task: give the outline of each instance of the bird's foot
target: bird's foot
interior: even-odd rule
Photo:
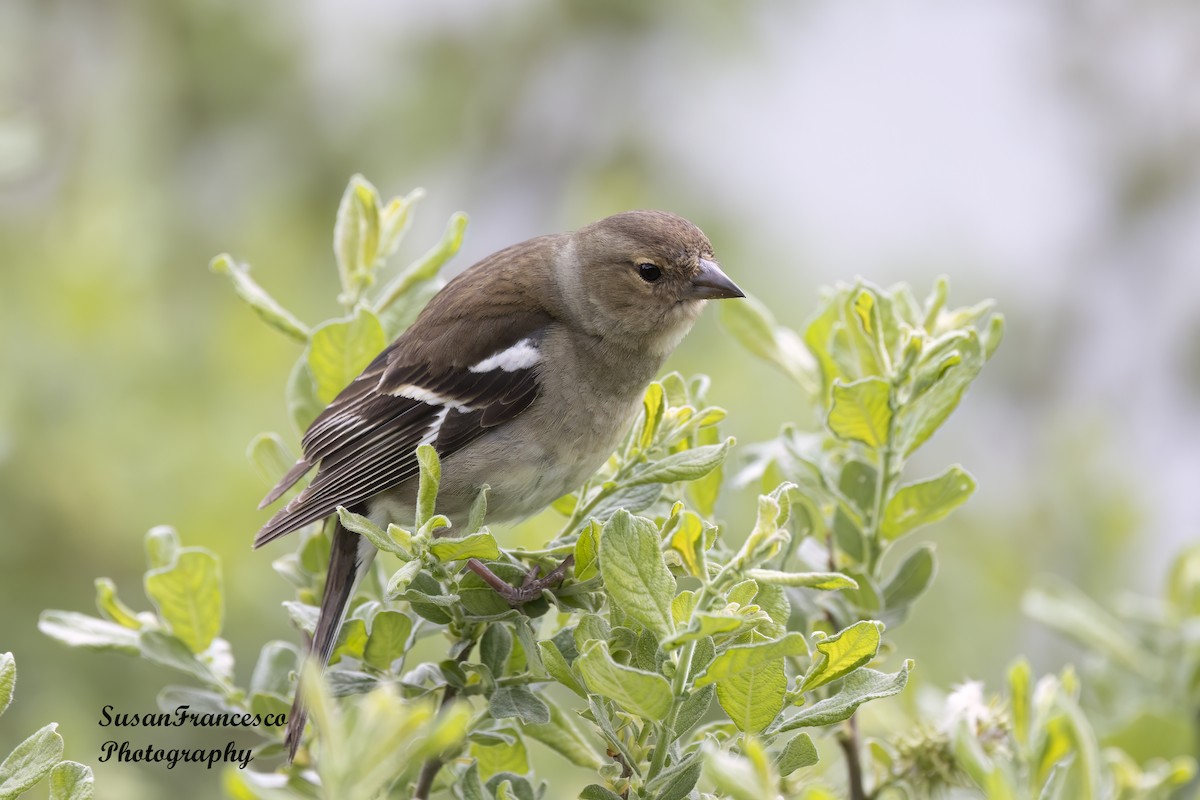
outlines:
[[[534,567],[526,576],[520,587],[514,587],[504,581],[479,560],[472,558],[467,560],[467,567],[488,584],[512,607],[518,607],[540,597],[543,590],[553,588],[559,585],[565,577],[567,570],[574,564],[574,555],[569,555],[553,570],[543,577],[540,577],[540,568]]]

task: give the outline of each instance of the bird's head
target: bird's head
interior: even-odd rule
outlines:
[[[615,214],[572,233],[562,254],[567,280],[563,283],[564,295],[591,332],[634,348],[667,354],[686,334],[708,299],[745,297],[743,291],[717,266],[710,241],[700,229],[686,219],[667,212],[643,210]]]

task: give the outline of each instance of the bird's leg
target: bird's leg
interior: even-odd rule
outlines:
[[[539,577],[540,569],[536,566],[529,572],[520,587],[514,587],[504,581],[479,560],[472,558],[467,560],[467,567],[494,589],[511,607],[518,607],[539,597],[544,589],[554,588],[562,582],[568,569],[574,564],[574,555],[568,555],[556,568],[543,577]]]

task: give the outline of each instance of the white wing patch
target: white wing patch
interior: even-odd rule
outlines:
[[[495,354],[469,368],[471,373],[483,373],[498,369],[507,372],[512,372],[532,367],[539,362],[540,356],[535,340],[530,337],[519,341],[505,350]]]
[[[451,409],[451,406],[443,406],[437,413],[435,417],[431,422],[427,433],[418,444],[422,445],[427,444],[432,444],[436,441],[442,427]]]
[[[387,392],[394,396],[403,397],[432,405],[441,406],[461,411],[468,411],[472,410],[470,406],[459,404],[454,399],[415,384],[407,383]]]

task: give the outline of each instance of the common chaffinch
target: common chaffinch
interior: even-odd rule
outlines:
[[[717,265],[708,239],[698,227],[681,217],[662,211],[630,211],[605,218],[572,233],[540,236],[499,251],[464,271],[434,296],[413,324],[379,355],[313,422],[302,439],[303,457],[260,504],[270,505],[316,465],[313,480],[265,524],[254,541],[255,548],[346,507],[380,524],[412,524],[419,466],[414,451],[421,444],[432,444],[443,463],[437,510],[454,521],[464,521],[482,484],[489,484],[488,515],[491,521],[517,520],[541,509],[579,485],[604,463],[636,416],[645,387],[696,320],[706,300],[745,296]],[[310,652],[327,664],[352,593],[377,552],[369,540],[335,525],[325,590]],[[294,755],[306,717],[297,695],[285,737],[290,755]]]

